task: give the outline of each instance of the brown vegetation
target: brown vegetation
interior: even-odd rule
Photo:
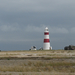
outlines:
[[[22,60],[21,59],[19,60],[0,60],[0,71],[3,72],[54,72],[52,71],[56,72],[60,72],[63,73],[61,72],[65,73],[63,72],[68,73],[75,73],[75,60],[69,59],[57,59],[43,60],[24,60],[26,59]]]
[[[2,72],[0,75],[2,75],[2,74],[5,75],[3,73],[7,73],[7,75],[12,75],[13,72],[18,73],[18,75],[47,75],[45,74],[49,75],[53,75],[51,74],[58,75],[64,75],[62,74],[67,75],[74,75],[75,71],[75,59],[74,55],[75,51],[74,50],[72,51],[56,50],[58,51],[52,50],[54,51],[50,50],[52,51],[16,51],[10,52],[12,51],[8,52],[9,51],[5,52],[1,52],[0,55],[0,73]],[[15,75],[17,75],[16,73]],[[30,56],[31,55],[33,56]]]

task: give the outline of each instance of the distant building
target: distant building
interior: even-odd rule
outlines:
[[[64,50],[75,50],[75,46],[71,45],[67,46],[66,47],[65,45]]]
[[[37,46],[32,46],[30,50],[37,50],[36,47]]]
[[[43,48],[41,46],[39,50],[43,50]]]

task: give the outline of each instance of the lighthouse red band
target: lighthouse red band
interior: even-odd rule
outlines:
[[[49,32],[44,32],[44,35],[49,35]]]
[[[44,39],[44,43],[50,42],[50,40],[48,39]]]

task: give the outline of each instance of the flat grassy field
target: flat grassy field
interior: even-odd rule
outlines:
[[[44,50],[46,51],[1,51],[0,54],[0,75],[75,75],[75,50],[66,50],[68,51],[62,50],[52,50],[48,51]]]
[[[0,57],[75,57],[75,50],[65,50],[67,51],[63,50],[49,50],[51,51],[47,50],[40,50],[42,51],[39,50],[37,51],[1,51],[0,53]]]

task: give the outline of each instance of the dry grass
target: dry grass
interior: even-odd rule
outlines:
[[[10,51],[0,52],[0,75],[64,75],[62,74],[67,75],[75,75],[74,72],[75,74],[75,50],[70,51],[58,50],[52,50],[48,51],[44,50],[46,51]],[[22,59],[17,59],[17,57],[18,57]],[[23,56],[24,58],[23,60],[22,58]],[[2,72],[4,73],[1,73]]]
[[[57,72],[59,73],[53,72],[16,72],[12,73],[14,72],[8,72],[10,73],[7,72],[5,73],[0,73],[0,75],[75,75],[75,73],[63,73]]]
[[[75,50],[65,50],[67,51],[63,50],[40,50],[42,51],[39,50],[37,51],[4,51],[0,52],[0,57],[37,57],[41,56],[42,58],[42,56],[47,57],[61,57],[59,56],[64,57],[74,57],[75,55]]]
[[[55,61],[43,60],[38,60],[34,61],[36,60],[32,61],[33,60],[29,61],[27,61],[23,62],[25,61],[21,62],[22,61],[19,62],[17,61],[14,63],[13,64],[14,60],[8,60],[5,64],[1,65],[0,66],[0,71],[5,72],[9,71],[10,72],[53,72],[51,71],[60,72],[64,72],[69,73],[67,72],[71,73],[75,73],[75,63],[73,62],[61,61],[59,62],[57,61],[53,62]],[[1,62],[0,64],[2,64]],[[4,63],[4,62],[3,61],[3,63]]]

